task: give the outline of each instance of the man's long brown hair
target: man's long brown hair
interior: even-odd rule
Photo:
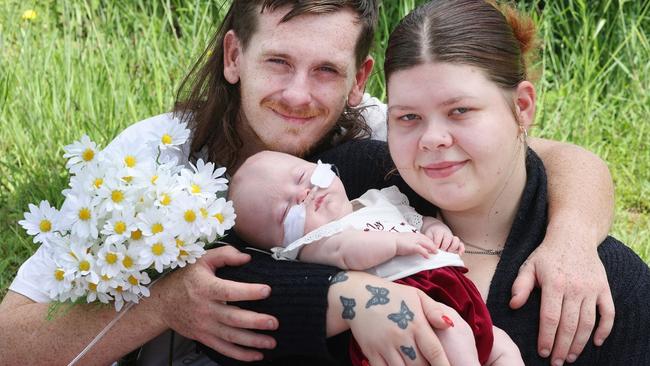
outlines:
[[[244,145],[236,129],[236,124],[240,116],[240,84],[230,84],[223,75],[224,56],[223,45],[225,34],[232,29],[245,49],[258,26],[258,14],[284,7],[289,7],[289,11],[281,21],[285,22],[300,15],[332,13],[347,8],[355,12],[362,27],[355,49],[356,67],[359,68],[369,53],[377,20],[377,0],[315,0],[311,1],[289,0],[234,0],[224,19],[206,48],[183,81],[178,91],[173,113],[188,124],[193,132],[191,151],[193,156],[203,149],[207,149],[208,159],[231,170],[236,163],[239,149]],[[316,151],[330,147],[333,143],[359,137],[369,136],[370,130],[362,116],[360,109],[346,106],[334,129],[325,136]]]

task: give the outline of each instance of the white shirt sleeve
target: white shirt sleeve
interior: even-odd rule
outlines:
[[[367,107],[361,112],[372,131],[371,139],[386,141],[387,137],[387,125],[386,121],[387,115],[387,106],[377,98],[371,96],[367,93],[365,92],[359,107]]]
[[[32,256],[25,261],[20,267],[13,281],[9,287],[10,290],[25,296],[38,303],[49,303],[51,300],[48,294],[40,285],[43,281],[43,269],[47,267],[47,264],[51,259],[45,247],[41,245]]]

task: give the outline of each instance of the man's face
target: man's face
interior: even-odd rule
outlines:
[[[249,154],[265,149],[303,156],[331,130],[340,116],[348,99],[351,106],[359,103],[367,75],[372,67],[372,60],[367,61],[358,72],[355,63],[355,46],[362,27],[356,21],[356,15],[348,9],[329,14],[301,15],[281,24],[280,19],[288,12],[287,7],[271,12],[266,11],[258,16],[258,28],[244,51],[234,32],[229,32],[224,43],[225,62],[224,71],[227,80],[232,83],[240,81],[241,101],[241,119],[237,128]]]

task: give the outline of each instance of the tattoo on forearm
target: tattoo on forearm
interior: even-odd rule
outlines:
[[[401,345],[403,346],[400,346],[401,351],[411,360],[415,360],[416,358],[416,353],[413,347],[409,347],[405,346]]]
[[[407,307],[406,303],[402,300],[400,308],[400,312],[396,313],[392,313],[388,315],[388,318],[397,324],[400,329],[406,329],[409,321],[413,321],[414,317],[414,313]]]
[[[340,272],[339,272],[331,278],[330,282],[330,286],[331,285],[338,283],[343,282],[348,279],[347,273],[342,271]]]
[[[348,298],[341,296],[340,295],[340,299],[343,307],[342,316],[343,319],[354,319],[355,315],[354,306],[356,306],[356,301],[352,298]]]
[[[379,287],[375,287],[370,285],[366,285],[366,289],[373,295],[368,301],[365,306],[366,309],[374,305],[379,305],[388,304],[390,300],[388,299],[389,290],[385,288]]]

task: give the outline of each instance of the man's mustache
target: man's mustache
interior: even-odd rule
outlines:
[[[325,114],[325,108],[311,107],[292,108],[287,106],[281,102],[276,100],[266,99],[261,102],[262,107],[270,108],[280,114],[298,118],[311,118],[319,116]]]

